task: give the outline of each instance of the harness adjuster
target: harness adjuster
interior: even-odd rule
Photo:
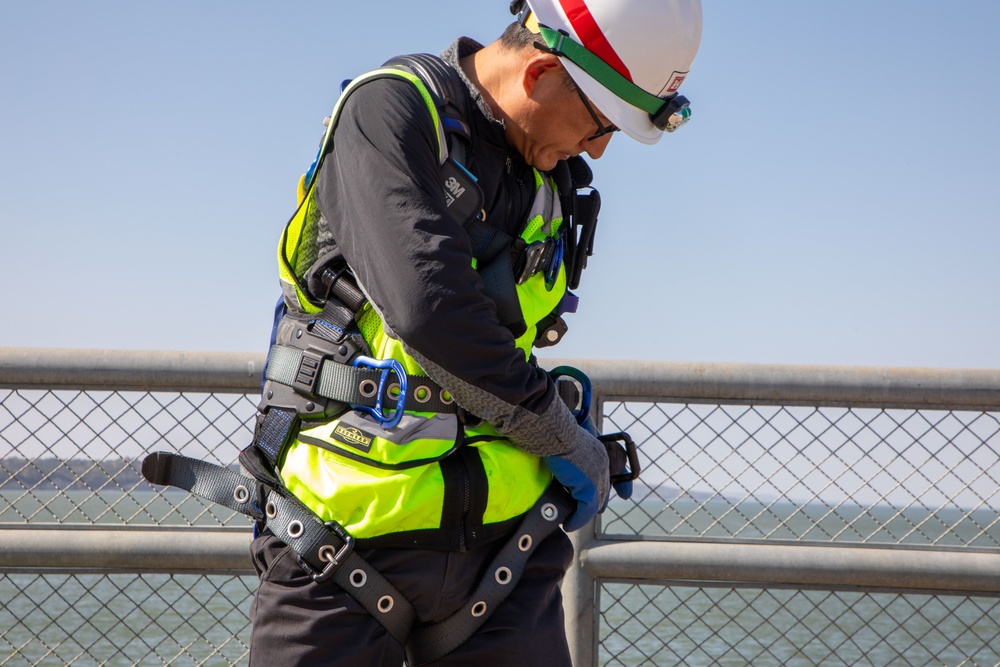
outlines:
[[[556,246],[555,240],[550,237],[542,241],[536,241],[530,244],[523,250],[515,272],[515,279],[517,284],[523,284],[537,273],[548,270],[555,254]]]
[[[309,348],[301,350],[302,356],[292,385],[297,392],[310,396],[316,395],[323,363],[330,356],[314,347]]]

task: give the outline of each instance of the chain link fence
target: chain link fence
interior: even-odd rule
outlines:
[[[643,481],[630,504],[613,503],[603,522],[603,537],[617,539],[651,537],[667,541],[693,540],[882,546],[902,548],[971,549],[996,552],[1000,545],[1000,415],[996,412],[902,409],[618,402],[604,404],[607,422],[638,437],[644,466]],[[600,665],[996,665],[1000,664],[1000,601],[997,597],[839,589],[675,581],[665,585],[606,583],[600,585]]]
[[[858,404],[783,390],[785,401],[769,394],[755,400],[725,387],[712,402],[703,376],[636,389],[627,378],[648,371],[648,365],[618,364],[610,370],[581,363],[602,393],[603,431],[628,430],[638,444],[644,472],[631,501],[613,500],[598,527],[594,544],[653,544],[665,554],[695,543],[716,550],[742,547],[839,547],[860,555],[887,552],[903,566],[912,554],[981,556],[998,583],[989,590],[948,590],[933,582],[865,586],[753,581],[735,569],[694,577],[632,563],[627,575],[595,576],[595,649],[581,665],[1000,665],[1000,430],[1000,382],[995,382],[983,408],[956,392],[951,408],[939,396],[907,405],[877,405],[861,390]],[[179,380],[162,361],[135,354],[130,366],[111,378],[87,371],[95,360],[56,359],[45,372],[0,355],[0,533],[41,530],[58,543],[60,531],[110,529],[132,533],[157,529],[250,531],[246,518],[182,493],[145,484],[138,469],[148,451],[169,450],[231,466],[250,439],[256,399],[253,372],[238,380]],[[243,565],[224,572],[120,572],[108,567],[50,568],[43,562],[26,566],[21,558],[16,568],[0,560],[0,665],[245,665],[249,638],[248,612],[257,581]],[[195,377],[208,373],[198,361],[181,364]],[[805,372],[805,383],[830,389]]]

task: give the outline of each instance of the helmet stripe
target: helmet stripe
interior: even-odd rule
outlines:
[[[567,17],[573,29],[582,41],[585,47],[615,69],[620,74],[628,80],[632,81],[631,73],[616,52],[593,17],[584,0],[559,0],[563,10]]]

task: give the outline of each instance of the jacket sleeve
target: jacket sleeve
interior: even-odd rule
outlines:
[[[579,446],[604,448],[595,438],[578,426],[569,411],[556,396],[554,385],[545,371],[528,362],[508,329],[500,324],[494,302],[486,296],[478,273],[472,267],[472,252],[466,231],[448,215],[439,175],[436,138],[429,111],[413,85],[400,79],[379,79],[360,86],[344,104],[336,131],[334,147],[320,170],[317,192],[321,211],[342,254],[391,335],[396,336],[432,379],[450,392],[461,406],[487,421],[520,448],[541,455],[560,455]]]

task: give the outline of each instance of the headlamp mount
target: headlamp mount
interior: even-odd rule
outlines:
[[[671,133],[675,131],[689,121],[691,116],[690,104],[687,98],[675,93],[672,97],[666,98],[664,103],[658,111],[650,114],[651,121],[659,130]]]

